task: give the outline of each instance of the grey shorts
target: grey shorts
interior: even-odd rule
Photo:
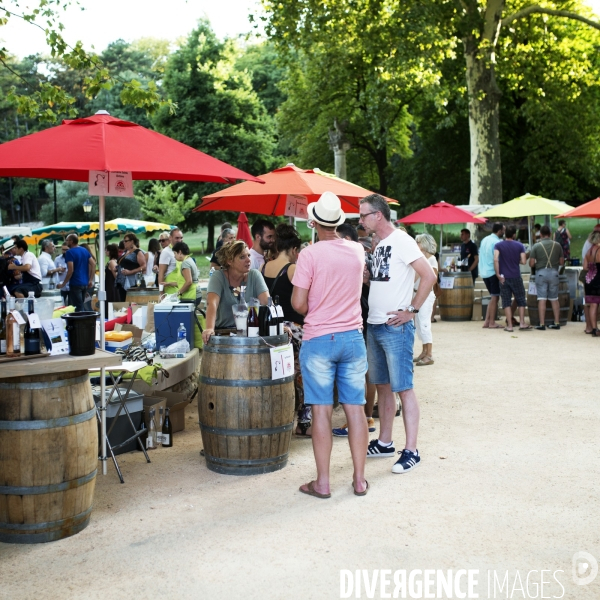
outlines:
[[[546,268],[536,271],[535,280],[538,300],[549,300],[551,301],[558,300],[559,284],[559,275],[558,270]]]

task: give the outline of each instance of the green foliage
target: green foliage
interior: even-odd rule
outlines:
[[[193,194],[189,199],[186,199],[185,186],[176,184],[175,182],[153,182],[149,191],[136,194],[136,200],[140,203],[142,212],[146,219],[153,220],[171,225],[183,226],[190,217],[191,212],[199,203],[197,194]]]
[[[236,71],[235,65],[241,51],[232,41],[219,42],[206,20],[201,20],[184,45],[172,54],[165,68],[163,87],[166,94],[179,99],[177,118],[164,109],[159,110],[153,121],[158,131],[252,174],[265,173],[273,167],[274,135],[274,124],[252,86],[249,73]],[[226,219],[225,215],[212,212],[192,213],[186,220],[187,228],[192,229],[202,224],[212,227]],[[186,197],[197,194],[199,198],[220,188],[215,184],[185,183]]]
[[[57,183],[57,203],[58,221],[97,221],[99,217],[98,210],[98,198],[91,198],[92,204],[92,209],[90,213],[84,213],[83,204],[89,197],[87,183],[64,181]],[[105,217],[107,221],[117,218],[128,218],[139,219],[141,214],[140,205],[134,198],[106,197],[105,202]],[[49,199],[40,210],[39,217],[46,225],[54,223],[53,184],[48,184],[45,189]]]
[[[136,79],[128,79],[111,72],[98,56],[93,53],[85,51],[79,40],[73,48],[67,44],[61,34],[64,27],[60,21],[58,11],[69,7],[72,2],[61,0],[37,0],[38,4],[32,7],[22,6],[15,0],[6,0],[0,3],[0,14],[3,10],[0,26],[9,26],[10,20],[21,18],[32,26],[44,31],[52,62],[61,62],[67,69],[82,73],[81,93],[88,99],[96,98],[102,90],[108,90],[119,84],[121,102],[139,108],[150,114],[162,107],[174,112],[175,106],[170,100],[163,100],[154,81],[149,81],[144,84]],[[75,117],[77,112],[74,106],[76,99],[65,88],[39,78],[36,86],[31,88],[28,93],[21,92],[16,85],[7,93],[7,98],[17,109],[18,113],[43,123],[54,123],[61,116]],[[0,64],[10,71],[10,52],[3,46],[0,50]]]

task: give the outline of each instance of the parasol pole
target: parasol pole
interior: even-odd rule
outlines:
[[[443,264],[441,258],[442,260],[442,242],[443,228],[443,224],[440,224],[440,238],[439,255],[440,259],[439,261],[439,265],[441,265]]]
[[[105,242],[105,197],[101,195],[99,198],[99,254],[97,264],[100,264],[99,271],[99,289],[98,294],[100,317],[100,349],[105,350],[105,332],[104,327],[106,294],[105,293],[105,275],[104,264]],[[105,382],[105,367],[102,366],[100,372],[101,423],[101,450],[102,474],[107,475],[106,434],[106,405]]]

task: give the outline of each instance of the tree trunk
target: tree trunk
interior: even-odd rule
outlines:
[[[504,8],[504,0],[488,0],[484,17],[478,36],[472,33],[463,39],[466,64],[466,76],[469,101],[470,159],[470,205],[497,204],[502,203],[502,182],[499,134],[499,103],[501,94],[495,79],[495,57],[494,50],[500,30],[502,12]],[[477,2],[470,2],[468,6],[472,17],[478,13]]]
[[[379,182],[379,187],[378,192],[382,195],[387,195],[388,189],[387,170],[388,166],[387,147],[378,148],[375,153],[375,159],[377,167]]]
[[[496,84],[493,65],[488,52],[484,52],[482,57],[475,48],[472,52],[465,52],[467,72],[467,83],[469,98],[470,164],[470,205],[491,204],[498,204],[502,202],[502,184],[499,133],[499,102],[501,94]]]
[[[207,253],[213,253],[215,245],[214,240],[214,224],[211,219],[207,225]]]

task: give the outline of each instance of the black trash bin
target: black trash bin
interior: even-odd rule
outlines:
[[[75,356],[87,356],[95,354],[95,345],[96,323],[100,313],[93,311],[84,311],[61,315],[65,319],[69,345],[69,354]]]

